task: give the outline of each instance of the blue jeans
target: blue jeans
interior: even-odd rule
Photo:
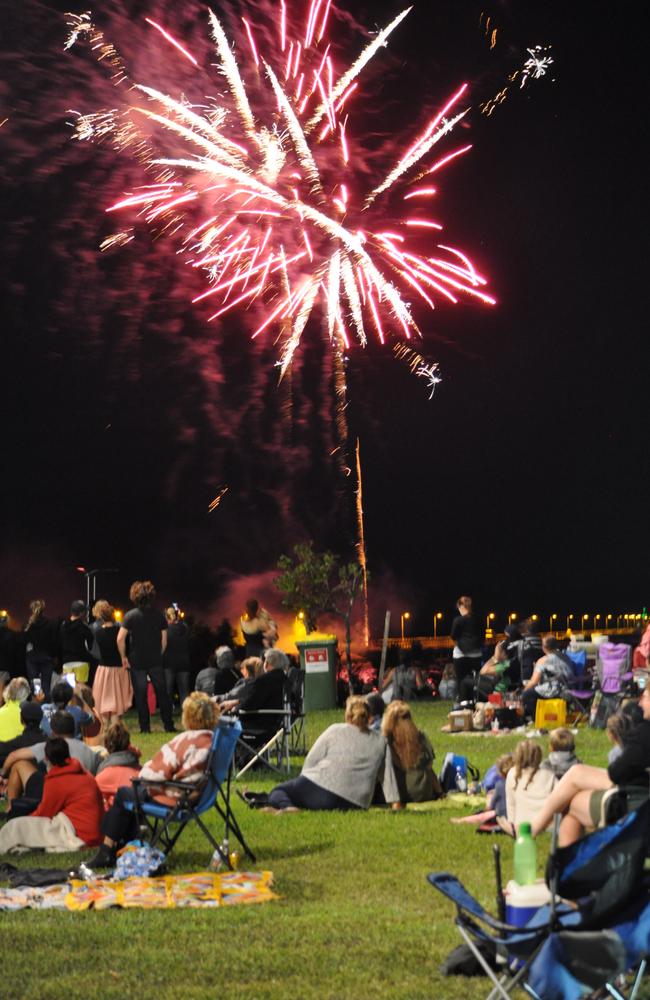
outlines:
[[[171,704],[166,687],[163,667],[158,667],[150,670],[131,669],[131,677],[140,728],[141,732],[146,732],[150,730],[150,716],[147,699],[147,683],[149,678],[154,688],[158,707],[164,727],[168,732],[173,726]]]

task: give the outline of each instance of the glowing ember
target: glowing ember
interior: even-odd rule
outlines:
[[[371,328],[383,343],[389,334],[408,338],[419,334],[412,303],[420,299],[433,309],[439,296],[454,304],[463,295],[492,305],[495,300],[483,290],[486,282],[462,251],[446,244],[430,245],[444,224],[425,209],[437,188],[416,183],[470,149],[468,145],[431,160],[430,153],[468,113],[460,108],[468,85],[464,83],[368,191],[363,149],[352,128],[352,110],[361,72],[408,13],[403,11],[369,43],[348,69],[337,65],[326,36],[332,0],[309,0],[303,17],[292,18],[288,0],[281,0],[272,27],[242,16],[235,50],[216,16],[209,11],[210,26],[227,92],[193,105],[182,95],[175,98],[151,87],[130,82],[123,109],[76,115],[76,139],[111,139],[116,148],[132,152],[143,166],[146,182],[125,194],[105,211],[131,213],[153,226],[157,236],[175,237],[188,264],[206,273],[209,287],[193,301],[213,300],[212,320],[238,308],[256,308],[255,338],[273,326],[279,331],[281,376],[286,373],[312,314],[319,307],[336,354],[348,348],[353,337],[364,346]],[[128,79],[121,57],[86,15],[69,15],[68,49],[83,36],[112,71],[116,87]],[[171,76],[176,60],[197,67],[202,89],[222,90],[205,78],[196,56],[161,24],[145,18],[162,45],[168,45]],[[132,226],[125,226],[101,244],[104,250],[132,240]],[[434,367],[420,371],[435,388]],[[407,187],[392,197],[399,184]]]

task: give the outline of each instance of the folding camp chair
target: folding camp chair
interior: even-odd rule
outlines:
[[[125,803],[126,808],[135,813],[139,826],[148,832],[151,846],[160,845],[168,855],[186,827],[193,823],[197,824],[225,865],[230,868],[229,839],[231,832],[253,863],[255,857],[246,842],[230,805],[230,788],[235,748],[241,733],[241,725],[238,720],[222,717],[215,728],[211,747],[206,763],[204,776],[200,784],[179,781],[159,782],[139,778],[132,780],[135,793],[134,802]],[[220,844],[202,820],[213,808],[225,824],[224,835]],[[179,800],[172,806],[162,804],[146,797],[147,788],[152,787],[169,789]]]
[[[306,738],[304,708],[304,675],[298,671],[298,684],[291,675],[285,677],[282,693],[282,709],[268,708],[255,711],[240,711],[239,716],[243,729],[242,735],[238,742],[236,759],[240,762],[234,777],[238,778],[257,764],[281,774],[289,774],[291,754],[306,754]]]
[[[611,981],[621,972],[640,964],[633,991],[644,974],[646,957],[650,952],[650,891],[643,882],[643,868],[650,835],[650,800],[617,822],[598,830],[568,847],[552,850],[549,862],[550,906],[542,907],[522,929],[492,918],[453,875],[432,872],[428,881],[456,905],[456,923],[463,938],[493,984],[488,998],[500,997],[510,1000],[514,987],[522,986],[535,1000],[565,1000],[583,995],[585,986],[601,986],[621,1000],[624,996]],[[549,969],[549,951],[556,957],[562,951],[574,958],[574,966],[556,976]],[[562,992],[570,979],[583,974],[593,942],[599,942],[591,953],[591,972],[577,993]],[[647,927],[636,934],[633,948],[625,937],[631,922],[647,914]],[[490,946],[501,960],[501,974],[491,968],[480,950],[481,944]],[[592,976],[597,954],[603,959],[597,975]],[[626,953],[613,938],[617,933],[626,946]],[[573,900],[575,904],[556,903],[557,898]]]

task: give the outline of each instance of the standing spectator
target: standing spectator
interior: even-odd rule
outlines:
[[[9,616],[6,610],[0,610],[0,672],[6,672],[12,677],[18,676],[22,667],[20,661],[20,643],[18,634],[10,627]]]
[[[457,602],[458,616],[453,619],[451,630],[451,637],[455,643],[452,656],[457,685],[460,693],[462,681],[469,675],[477,673],[481,665],[483,637],[478,621],[472,610],[472,598],[468,596],[461,596]]]
[[[124,666],[117,642],[119,627],[115,621],[113,608],[106,600],[100,600],[93,606],[93,615],[98,626],[94,631],[95,642],[97,647],[99,663],[95,675],[93,687],[93,695],[97,711],[103,722],[118,721],[131,705],[133,698],[133,691],[129,669]]]
[[[177,605],[173,605],[165,611],[167,623],[167,644],[163,658],[165,681],[169,698],[172,705],[174,701],[174,693],[178,693],[180,708],[189,693],[190,685],[190,657],[189,630],[187,625],[183,620]]]
[[[261,608],[257,600],[252,598],[246,601],[246,612],[240,619],[240,624],[245,641],[245,657],[255,656],[262,658],[265,649],[272,647],[279,637],[276,624],[266,610]]]
[[[152,606],[155,598],[155,588],[151,581],[135,581],[131,586],[129,596],[135,607],[126,614],[117,636],[117,643],[124,668],[130,668],[141,733],[150,733],[150,716],[147,699],[147,682],[149,678],[153,686],[164,727],[166,732],[175,732],[172,719],[171,706],[165,683],[163,657],[167,643],[167,622],[163,614]],[[129,647],[127,656],[127,638],[129,638]]]
[[[71,605],[70,616],[61,623],[60,630],[60,639],[61,669],[62,673],[75,673],[75,677],[78,682],[88,682],[90,667],[90,652],[93,642],[93,635],[85,620],[87,608],[83,600],[74,600]]]
[[[24,637],[26,645],[26,665],[27,675],[33,689],[35,680],[39,679],[45,699],[49,702],[52,677],[56,664],[56,659],[58,655],[58,631],[55,623],[45,616],[45,600],[37,599],[30,603],[30,615],[24,629]]]

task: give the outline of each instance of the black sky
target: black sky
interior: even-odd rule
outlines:
[[[431,402],[425,387],[386,349],[352,350],[348,367],[350,433],[361,437],[368,555],[375,581],[391,580],[395,614],[409,606],[424,632],[434,609],[448,610],[460,591],[497,612],[640,610],[647,597],[645,522],[648,469],[646,439],[647,237],[643,222],[647,185],[647,82],[637,3],[500,2],[486,8],[500,34],[493,54],[480,30],[477,3],[417,3],[391,43],[381,126],[416,132],[430,109],[467,79],[478,102],[497,91],[507,68],[517,68],[528,44],[553,45],[553,76],[515,89],[489,120],[474,113],[467,133],[475,148],[440,180],[446,226],[488,276],[499,306],[440,308],[423,326],[422,353],[440,362],[443,380]],[[75,595],[75,563],[120,567],[115,589],[139,575],[154,575],[164,593],[205,608],[213,602],[226,573],[258,573],[270,569],[292,541],[308,535],[347,554],[353,541],[351,485],[328,459],[332,399],[316,353],[307,355],[295,389],[298,426],[285,437],[269,430],[279,421],[271,352],[253,355],[225,332],[207,345],[203,317],[191,314],[173,271],[161,274],[156,256],[96,262],[101,220],[76,228],[67,207],[82,186],[110,184],[110,165],[92,147],[72,149],[53,92],[78,70],[61,56],[63,4],[29,2],[8,12],[0,96],[0,145],[9,144],[0,175],[3,189],[2,392],[3,463],[0,604],[19,606],[39,590],[55,604]],[[400,8],[395,3],[347,4],[361,23],[384,22]],[[218,514],[206,515],[207,503],[225,482],[231,487]],[[123,7],[139,18],[161,6],[124,0]],[[143,267],[141,290],[135,292],[130,268]]]

